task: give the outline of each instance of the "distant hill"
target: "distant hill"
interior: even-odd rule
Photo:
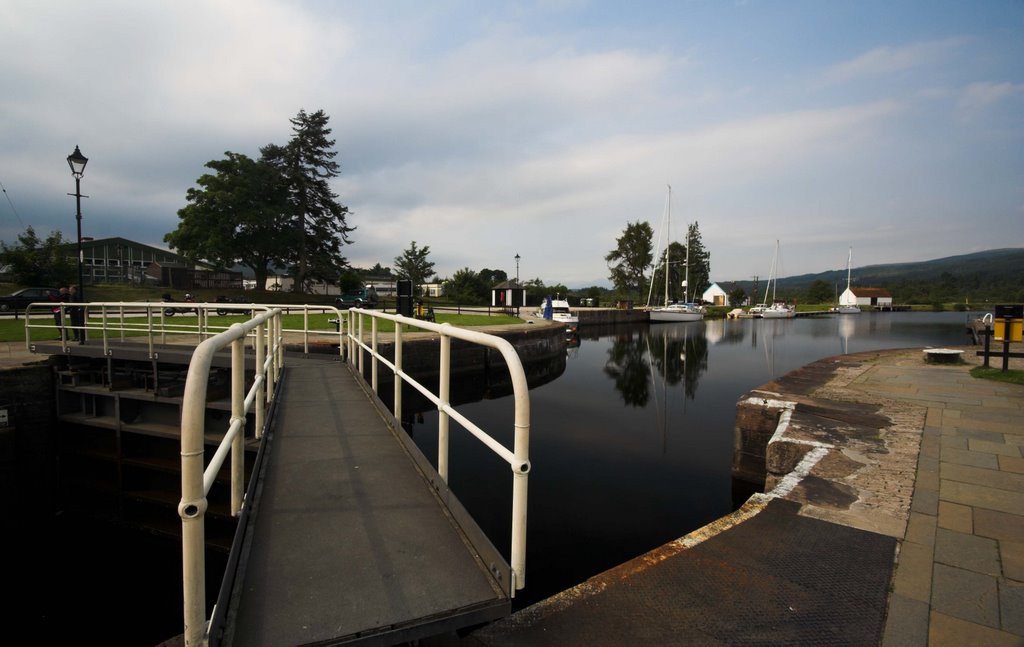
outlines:
[[[852,269],[853,286],[888,288],[893,294],[895,301],[903,303],[932,299],[961,300],[965,298],[999,298],[1016,302],[1024,299],[1024,248],[1004,248],[919,262],[863,266]],[[812,283],[819,280],[843,290],[846,284],[846,269],[780,278],[776,282],[779,290],[792,291],[806,290]],[[739,281],[734,284],[749,291],[753,286],[753,281]],[[758,288],[765,286],[762,280]]]

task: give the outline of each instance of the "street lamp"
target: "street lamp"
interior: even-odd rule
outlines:
[[[76,145],[74,152],[66,158],[75,180],[76,186],[76,193],[67,195],[74,195],[76,200],[77,241],[78,255],[78,297],[81,302],[85,302],[83,275],[83,267],[84,257],[82,247],[81,223],[82,219],[81,205],[80,180],[84,173],[88,160],[80,151],[79,147]]]
[[[518,253],[515,255],[516,267],[516,284],[518,288],[519,282],[519,266],[520,256]]]

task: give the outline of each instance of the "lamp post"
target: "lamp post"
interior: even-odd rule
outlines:
[[[74,152],[66,158],[75,180],[76,186],[76,193],[67,195],[74,195],[76,200],[77,243],[78,255],[78,297],[81,302],[85,302],[83,275],[83,264],[84,260],[82,246],[81,222],[82,220],[81,205],[80,180],[83,175],[88,159],[80,151],[79,147],[76,145]]]
[[[519,282],[519,266],[520,256],[518,253],[515,255],[516,267],[516,284],[518,288]]]

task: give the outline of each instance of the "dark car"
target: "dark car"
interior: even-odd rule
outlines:
[[[374,286],[366,288],[360,288],[356,290],[346,292],[336,298],[336,306],[343,309],[354,308],[372,308],[376,306],[378,301],[378,297]]]
[[[27,305],[36,302],[45,302],[50,300],[50,295],[58,292],[57,288],[43,287],[31,287],[24,288],[6,296],[0,296],[0,312],[7,312],[24,310]]]

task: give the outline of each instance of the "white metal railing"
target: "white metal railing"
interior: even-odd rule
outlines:
[[[151,358],[156,356],[156,344],[165,344],[174,339],[198,343],[229,328],[230,323],[223,323],[212,315],[218,313],[249,315],[281,307],[284,316],[292,313],[302,316],[302,326],[290,328],[282,327],[281,332],[302,343],[304,352],[308,354],[311,340],[317,338],[336,340],[343,359],[345,354],[344,333],[348,322],[347,312],[332,306],[311,304],[290,304],[286,305],[264,304],[162,302],[92,302],[84,303],[62,302],[41,302],[31,304],[26,308],[25,325],[26,349],[31,350],[42,334],[51,335],[56,333],[64,351],[68,353],[74,331],[82,332],[90,339],[101,338],[104,354],[109,354],[111,341],[125,342],[127,337],[144,337]],[[316,328],[310,325],[310,314],[333,314],[337,323],[324,328]],[[75,308],[84,308],[84,315],[81,326],[69,323],[69,313]],[[58,326],[52,312],[55,307],[63,324]]]
[[[231,458],[231,515],[238,517],[244,501],[244,431],[248,413],[255,403],[255,431],[257,438],[263,434],[265,406],[273,400],[283,361],[283,339],[281,329],[281,308],[260,312],[246,323],[235,323],[227,330],[205,340],[194,349],[187,375],[182,406],[181,441],[182,495],[178,510],[182,523],[184,630],[185,646],[203,645],[207,638],[205,559],[205,515],[208,505],[207,496],[229,453]],[[208,464],[204,466],[206,398],[210,370],[215,353],[231,345],[231,416],[228,430]],[[255,348],[255,374],[251,388],[245,391],[245,339],[252,332]]]
[[[511,595],[525,586],[525,566],[528,474],[530,470],[529,453],[530,414],[528,385],[524,369],[514,346],[505,339],[482,332],[459,328],[447,323],[441,324],[371,310],[351,309],[350,314],[347,355],[362,377],[363,373],[363,350],[369,352],[371,360],[370,373],[371,388],[377,392],[378,364],[383,364],[392,370],[394,377],[393,416],[400,421],[402,414],[402,383],[406,382],[438,407],[438,447],[437,470],[444,483],[448,482],[449,463],[448,458],[449,422],[452,418],[487,447],[509,464],[513,474],[513,483],[510,569],[512,574]],[[459,339],[491,348],[500,352],[509,370],[514,396],[514,447],[510,450],[462,415],[449,403],[451,338]],[[434,394],[402,369],[402,326],[409,326],[440,334],[439,378],[438,393]],[[394,341],[394,362],[390,361],[378,352],[378,322],[381,318],[395,322]],[[372,318],[368,345],[365,339],[363,327],[365,317]]]
[[[371,354],[371,387],[377,391],[378,364],[382,363],[394,373],[394,417],[400,420],[402,383],[408,383],[438,407],[438,474],[447,484],[449,469],[448,454],[449,422],[452,418],[508,464],[512,470],[511,595],[525,586],[525,568],[530,416],[528,386],[523,366],[512,344],[494,335],[376,311],[356,309],[342,311],[330,306],[204,303],[125,302],[55,303],[32,303],[26,310],[26,346],[33,350],[33,331],[58,331],[64,352],[69,351],[67,313],[71,307],[84,307],[88,313],[81,328],[92,338],[99,334],[106,355],[112,340],[124,341],[126,336],[144,336],[152,358],[158,343],[166,343],[169,335],[194,335],[198,341],[188,371],[182,408],[182,496],[178,509],[182,522],[184,601],[184,636],[186,645],[201,645],[207,640],[208,621],[205,616],[205,529],[206,497],[227,457],[231,454],[231,513],[237,516],[242,509],[244,492],[244,428],[247,415],[255,405],[256,433],[262,436],[266,404],[272,401],[282,365],[285,333],[296,339],[300,335],[307,354],[311,336],[337,337],[342,358],[352,358],[362,376],[364,350]],[[449,402],[451,341],[453,337],[500,351],[509,370],[514,396],[514,443],[511,451],[459,412]],[[205,408],[207,384],[213,354],[230,344],[232,351],[232,411],[228,431],[208,466],[204,466]],[[439,334],[441,343],[438,394],[434,394],[402,369],[402,339],[403,325]],[[378,352],[378,320],[395,322],[393,363]],[[256,375],[248,392],[244,392],[245,376],[244,358],[245,340],[251,338],[255,353]],[[225,326],[211,321],[210,312],[226,310],[253,315],[248,321]],[[314,312],[334,312],[335,330],[310,329],[309,315]],[[285,310],[302,312],[302,328],[285,329],[282,323]],[[194,316],[173,318],[163,312],[170,307],[195,309]],[[368,345],[362,327],[367,316],[372,321]],[[56,307],[65,325],[58,327],[50,311]]]

